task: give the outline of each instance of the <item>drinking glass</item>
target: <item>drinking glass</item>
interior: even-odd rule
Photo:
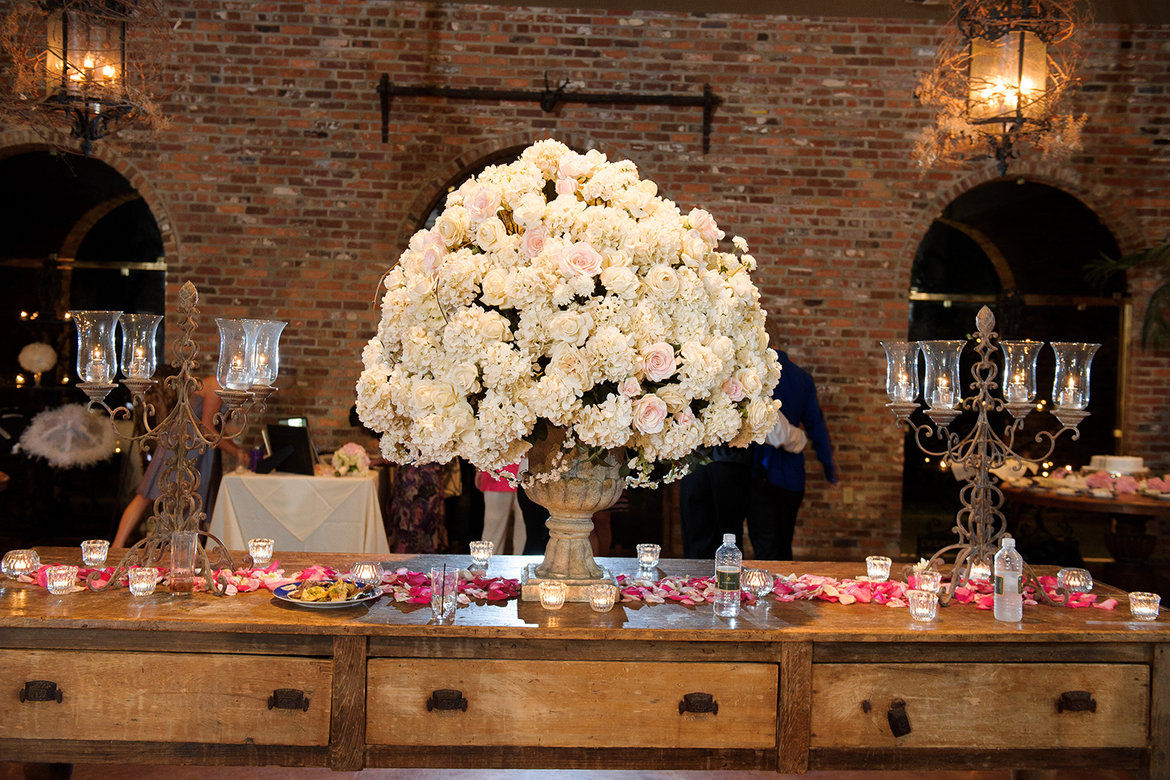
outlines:
[[[867,575],[870,581],[877,582],[884,582],[888,579],[892,562],[891,558],[884,556],[867,556],[866,561]]]
[[[265,566],[271,562],[274,549],[274,540],[267,538],[256,538],[248,541],[248,550],[253,562],[254,566]]]
[[[133,567],[128,570],[128,586],[132,595],[139,597],[153,594],[156,588],[158,573],[156,567]]]
[[[741,586],[743,590],[752,594],[757,598],[761,598],[771,591],[773,584],[773,578],[770,572],[766,570],[753,568],[744,570],[741,576]]]
[[[591,607],[594,611],[602,613],[611,611],[616,602],[618,593],[618,589],[615,585],[607,583],[600,583],[589,586],[588,591]]]
[[[653,568],[658,566],[661,549],[660,545],[656,544],[637,544],[636,548],[639,565],[643,568]]]
[[[69,565],[57,565],[47,568],[47,587],[51,594],[62,595],[70,592],[74,586],[78,572],[78,567]]]
[[[486,569],[494,552],[494,542],[481,540],[469,542],[470,555],[475,566]]]
[[[170,591],[174,594],[190,594],[194,592],[194,583],[195,569],[198,545],[198,536],[196,531],[176,531],[171,534],[170,557],[171,569],[169,577]]]
[[[432,568],[430,572],[431,596],[430,604],[433,618],[437,621],[442,622],[451,621],[454,617],[457,604],[458,588],[458,569],[452,568]]]
[[[1129,601],[1131,614],[1134,619],[1144,621],[1153,621],[1158,618],[1160,607],[1160,595],[1150,592],[1130,592]]]
[[[911,616],[915,621],[928,622],[935,620],[938,608],[938,594],[928,591],[915,589],[907,592],[908,604]]]
[[[104,565],[107,558],[109,546],[109,542],[105,540],[86,540],[81,543],[82,557],[83,562],[86,566],[93,567],[99,567]]]

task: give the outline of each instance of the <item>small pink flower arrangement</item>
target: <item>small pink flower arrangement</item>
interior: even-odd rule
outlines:
[[[1087,476],[1085,480],[1086,486],[1090,489],[1112,489],[1114,486],[1114,479],[1110,476],[1108,472],[1102,471],[1097,471]]]
[[[334,475],[342,477],[347,476],[364,476],[368,474],[370,461],[368,454],[362,446],[350,441],[333,453],[331,463]]]
[[[1114,484],[1114,490],[1119,495],[1123,495],[1136,494],[1138,490],[1138,482],[1134,477],[1127,475],[1122,475],[1117,478]]]

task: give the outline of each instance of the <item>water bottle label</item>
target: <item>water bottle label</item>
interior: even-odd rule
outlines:
[[[716,570],[717,579],[716,586],[718,590],[740,590],[740,574],[739,570],[731,569],[733,570]]]
[[[1023,578],[1021,574],[1014,577],[1006,578],[1000,574],[995,577],[995,591],[996,595],[1005,595],[1005,588],[1008,595],[1014,595],[1022,592],[1023,588]]]

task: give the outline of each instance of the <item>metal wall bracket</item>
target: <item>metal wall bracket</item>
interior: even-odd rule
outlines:
[[[518,90],[475,88],[459,88],[436,86],[407,86],[392,84],[388,74],[382,74],[377,87],[381,102],[382,142],[389,142],[389,126],[390,104],[393,96],[416,97],[435,97],[477,100],[500,100],[518,102],[537,102],[544,112],[553,112],[559,104],[576,103],[595,105],[642,105],[695,106],[703,108],[702,137],[703,154],[709,153],[711,123],[714,109],[723,101],[711,91],[710,84],[704,84],[702,96],[663,94],[588,93],[566,91],[571,82],[566,80],[556,87],[550,86],[546,73],[544,90]]]

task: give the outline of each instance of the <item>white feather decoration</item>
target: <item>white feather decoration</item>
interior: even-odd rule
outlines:
[[[35,417],[20,438],[21,449],[30,455],[43,458],[52,466],[58,468],[87,467],[106,459],[114,453],[117,438],[107,414],[91,413],[84,405],[70,404],[41,412]]]

